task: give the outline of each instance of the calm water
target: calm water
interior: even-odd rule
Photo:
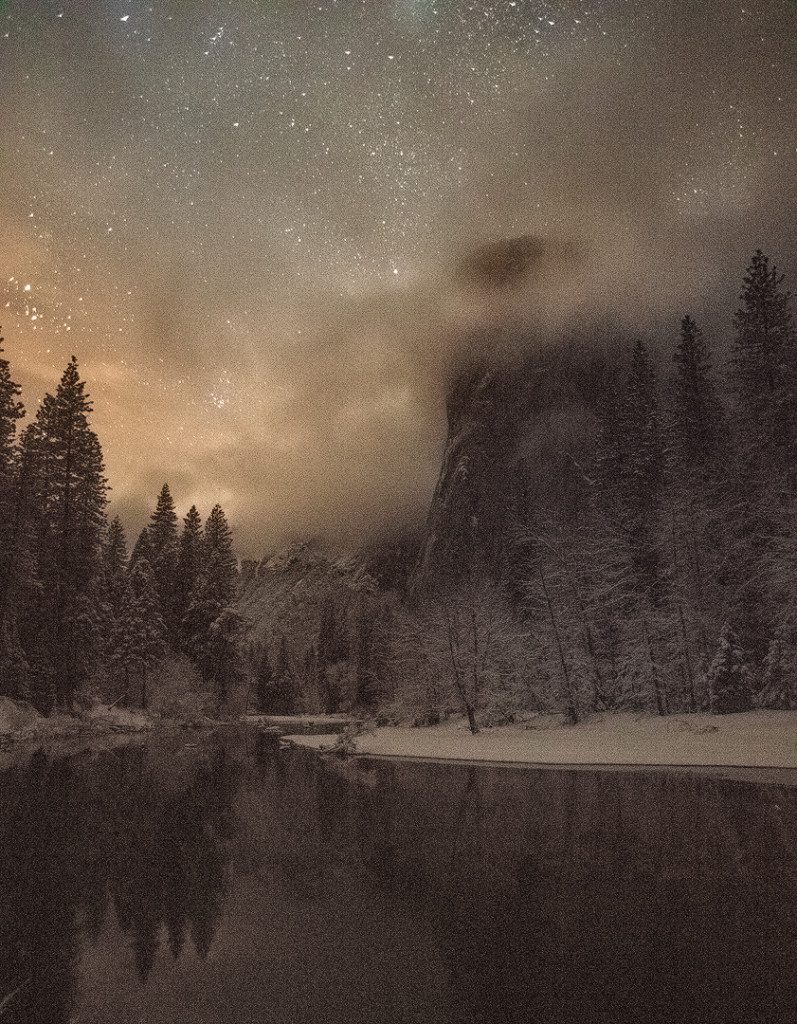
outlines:
[[[235,732],[199,740],[189,749],[158,743],[97,754],[29,755],[0,772],[0,996],[17,991],[0,1016],[3,1024],[170,1022],[212,1024],[403,1024],[503,1024],[670,1022],[681,1024],[793,1024],[797,1019],[797,790],[684,775],[477,769],[464,766],[328,765],[303,752],[281,752],[272,738]]]

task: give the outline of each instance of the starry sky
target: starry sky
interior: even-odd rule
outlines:
[[[761,244],[789,271],[794,268],[797,161],[797,6],[790,0],[731,2],[723,0],[314,0],[5,0],[0,6],[0,315],[6,350],[32,410],[75,352],[90,386],[113,489],[113,505],[135,529],[164,480],[169,480],[181,508],[221,501],[232,515],[242,553],[253,554],[303,532],[356,530],[420,516],[435,480],[443,434],[445,374],[461,340],[485,312],[455,271],[459,261],[483,243],[528,234],[578,249],[578,261],[560,260],[517,300],[533,336],[607,311],[632,323],[659,323],[734,292],[752,249]]]

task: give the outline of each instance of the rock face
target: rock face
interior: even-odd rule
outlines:
[[[517,465],[519,440],[524,420],[525,393],[518,367],[513,364],[491,364],[486,360],[461,369],[452,381],[447,398],[448,431],[439,478],[431,503],[424,536],[412,583],[413,589],[422,589],[456,579],[471,565],[497,566],[502,558],[503,542],[518,503],[518,480]]]
[[[517,554],[526,532],[547,507],[567,508],[568,494],[584,487],[583,459],[586,440],[594,435],[594,404],[611,374],[611,365],[597,347],[574,343],[559,347],[537,348],[521,339],[512,355],[488,355],[454,373],[447,397],[448,432],[438,481],[432,500],[416,564],[411,579],[411,590],[418,593],[450,584],[473,570],[510,584],[518,569]]]

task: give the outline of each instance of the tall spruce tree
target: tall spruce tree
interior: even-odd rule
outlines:
[[[151,562],[163,620],[166,628],[168,638],[173,647],[177,647],[181,612],[179,607],[178,556],[178,520],[173,499],[168,484],[164,484],[158,496],[155,510],[151,518],[148,530],[151,552]]]
[[[680,338],[673,357],[675,371],[672,383],[672,451],[680,472],[696,469],[703,475],[714,471],[721,448],[724,429],[722,408],[712,376],[710,355],[702,332],[694,320],[687,314],[681,322]]]
[[[152,564],[153,556],[152,545],[149,532],[149,528],[145,527],[139,534],[134,545],[130,558],[129,565],[131,569],[139,559],[145,559]]]
[[[197,582],[202,564],[203,544],[202,520],[196,506],[192,506],[184,518],[182,531],[180,537],[177,566],[177,592],[176,601],[180,624],[180,637],[183,638],[182,622],[188,610]]]
[[[749,459],[761,463],[764,452],[771,453],[773,448],[785,448],[793,455],[795,418],[794,403],[795,374],[797,367],[795,332],[790,293],[783,288],[784,277],[761,250],[757,250],[748,268],[734,321],[735,337],[731,363],[731,380],[735,391],[742,444]]]
[[[205,682],[213,686],[221,700],[226,700],[231,686],[240,676],[238,642],[241,626],[241,619],[230,607],[236,593],[237,579],[237,561],[233,551],[231,531],[221,506],[216,505],[211,512],[205,526],[202,550],[202,562],[193,596],[182,625],[186,653],[196,664]]]
[[[127,545],[124,529],[119,518],[115,517],[110,524],[102,546],[100,563],[93,584],[93,623],[95,635],[95,644],[101,668],[105,669],[114,643],[117,625],[121,617],[127,584]]]
[[[640,586],[647,596],[655,602],[661,599],[662,571],[657,532],[661,498],[665,477],[665,450],[661,427],[657,381],[647,345],[640,338],[634,345],[628,374],[624,384],[606,396],[601,413],[601,430],[598,448],[598,478],[602,505],[608,510],[631,550]]]
[[[10,483],[14,461],[16,428],[18,422],[24,415],[24,406],[20,399],[21,387],[12,379],[9,361],[2,356],[4,339],[0,335],[0,485],[6,485]]]
[[[165,651],[165,628],[160,612],[156,583],[150,563],[144,558],[140,558],[132,565],[127,577],[120,615],[116,621],[112,645],[111,666],[123,676],[125,693],[130,698],[131,692],[137,690],[141,707],[147,709],[149,703],[148,682],[151,671]]]
[[[151,517],[149,525],[149,535],[153,557],[156,561],[168,548],[176,545],[178,537],[178,520],[173,499],[168,484],[164,484],[158,496],[155,510]]]
[[[731,584],[730,617],[734,629],[750,660],[757,685],[774,633],[797,616],[790,555],[783,553],[794,548],[794,505],[797,492],[797,345],[789,291],[784,290],[784,278],[759,249],[748,266],[735,319],[735,337],[729,374],[736,401],[735,415],[738,455],[735,468],[735,488],[731,520],[733,545],[728,576]]]
[[[21,388],[11,377],[10,363],[2,355],[2,337],[0,337],[0,693],[14,697],[27,696],[25,661],[18,635],[15,603],[21,592],[23,561],[21,557],[19,527],[17,520],[16,479],[18,472],[18,461],[15,443],[17,423],[24,416],[24,407],[20,400]]]
[[[99,440],[89,424],[92,405],[79,374],[76,358],[72,357],[64,372],[54,395],[47,394],[40,405],[30,437],[36,474],[39,527],[38,555],[42,597],[39,631],[44,638],[44,651],[56,705],[67,706],[75,690],[89,672],[87,641],[87,592],[98,563],[104,529],[108,487]]]
[[[220,603],[228,604],[233,600],[236,591],[238,570],[237,563],[233,548],[232,535],[225,513],[219,504],[212,509],[205,525],[203,551],[204,565],[203,574],[212,580],[214,595]]]

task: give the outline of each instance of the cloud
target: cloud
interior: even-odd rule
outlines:
[[[731,3],[621,5],[584,44],[574,28],[546,58],[519,54],[510,34],[481,49],[465,35],[419,49],[430,29],[421,7],[405,3],[377,47],[372,23],[333,22],[318,36],[290,4],[275,4],[267,52],[290,69],[293,110],[329,144],[327,162],[302,160],[299,135],[289,130],[288,103],[264,89],[240,55],[245,35],[229,24],[224,46],[194,74],[183,55],[219,29],[174,4],[156,26],[146,62],[119,59],[95,24],[103,5],[91,3],[74,54],[64,45],[46,62],[10,61],[7,81],[21,96],[32,73],[41,109],[10,104],[0,118],[19,146],[1,155],[2,281],[22,270],[32,276],[49,324],[73,315],[71,332],[33,332],[29,321],[5,322],[6,346],[31,398],[53,384],[74,350],[90,383],[117,506],[136,530],[164,480],[170,480],[181,505],[228,505],[242,553],[256,554],[294,534],[358,532],[422,516],[434,484],[445,427],[445,395],[452,364],[500,332],[538,346],[604,322],[649,331],[664,330],[690,307],[723,334],[750,250],[764,245],[794,278],[797,69],[793,60],[794,13],[776,8],[750,25]],[[463,61],[485,67],[484,93],[473,105],[456,84]],[[308,69],[336,86],[293,95]],[[355,28],[362,31],[351,73],[338,73]],[[405,150],[400,160],[386,143],[398,125]],[[378,270],[389,257],[400,272],[390,281]],[[364,156],[359,131],[381,147]],[[385,71],[387,42],[396,70]],[[66,91],[51,88],[56,71]]]

